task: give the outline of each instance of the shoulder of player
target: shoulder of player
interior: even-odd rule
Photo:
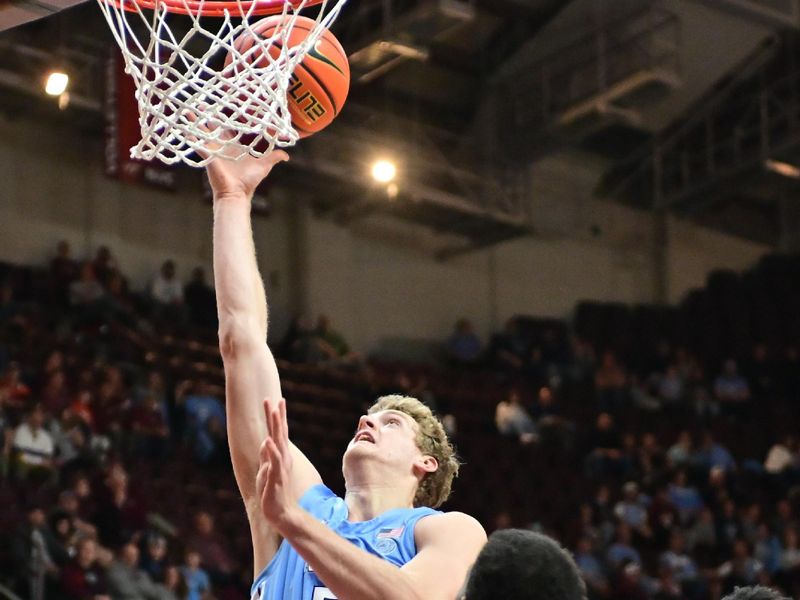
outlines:
[[[450,543],[461,543],[468,541],[483,544],[487,538],[485,531],[481,524],[473,517],[464,513],[454,511],[432,515],[421,519],[416,525],[415,534],[417,545],[421,548],[433,541],[438,542],[444,540]]]

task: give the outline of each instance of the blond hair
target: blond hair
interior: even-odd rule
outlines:
[[[453,479],[457,476],[460,466],[453,447],[449,440],[442,424],[429,408],[416,398],[399,395],[387,395],[379,398],[368,410],[368,415],[385,410],[394,410],[410,416],[418,425],[416,444],[423,454],[434,457],[438,463],[437,470],[424,476],[419,485],[414,500],[414,505],[437,508],[447,500],[451,492]]]

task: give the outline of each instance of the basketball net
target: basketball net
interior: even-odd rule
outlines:
[[[229,2],[214,0],[97,0],[125,59],[125,70],[135,81],[141,140],[131,151],[131,158],[146,160],[158,159],[166,164],[184,163],[196,167],[204,166],[217,156],[237,161],[247,155],[261,157],[275,148],[293,146],[299,135],[292,126],[287,100],[287,93],[292,72],[338,15],[346,0],[299,0],[293,3],[281,0],[237,0]],[[315,26],[302,43],[290,48],[286,42],[298,15],[303,8],[316,4],[320,7]],[[253,32],[252,26],[263,14],[281,14],[281,24],[268,39]],[[243,33],[257,40],[242,54],[234,45],[234,40]],[[226,52],[232,59],[227,67],[222,66]],[[218,69],[210,65],[212,59],[220,62]],[[174,12],[186,16],[169,18]]]

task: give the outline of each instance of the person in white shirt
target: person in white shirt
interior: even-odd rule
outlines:
[[[182,304],[184,299],[183,292],[183,285],[176,275],[175,265],[173,261],[168,260],[163,263],[159,273],[152,282],[151,293],[153,299],[162,304],[167,305]]]
[[[175,264],[172,260],[168,260],[163,263],[159,273],[152,282],[150,291],[153,301],[153,315],[157,322],[184,324],[188,319],[188,312],[184,302],[184,291],[182,283],[176,274]]]
[[[787,436],[784,440],[773,445],[769,451],[766,459],[764,465],[765,470],[772,475],[778,475],[789,469],[796,469],[798,465],[797,443],[793,436]]]
[[[25,477],[32,472],[41,472],[48,475],[53,465],[54,444],[51,435],[43,428],[44,418],[44,413],[41,406],[37,405],[32,408],[24,422],[18,426],[14,433],[12,447],[17,457],[17,463],[19,475]]]

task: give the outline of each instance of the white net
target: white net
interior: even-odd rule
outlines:
[[[246,155],[262,156],[276,147],[293,146],[298,139],[287,104],[287,93],[292,72],[338,15],[346,0],[323,0],[319,5],[314,27],[300,44],[290,47],[288,38],[301,10],[316,2],[304,0],[293,5],[275,0],[226,2],[182,0],[151,0],[147,2],[128,0],[97,0],[125,58],[125,70],[135,81],[142,141],[130,150],[132,158],[147,160],[157,159],[167,164],[182,162],[194,166],[203,166],[218,155],[235,161]],[[267,38],[252,29],[261,17],[256,14],[266,6],[277,11],[280,24]],[[255,43],[249,44],[233,44],[242,35],[253,37]],[[220,16],[201,16],[210,13]]]

